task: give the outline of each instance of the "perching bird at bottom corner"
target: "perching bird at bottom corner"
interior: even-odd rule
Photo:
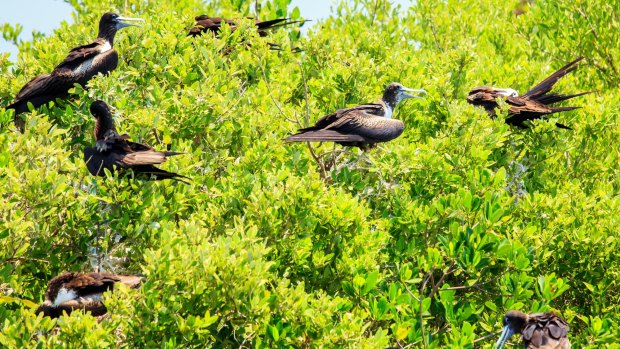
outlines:
[[[527,314],[516,310],[511,310],[505,313],[503,321],[504,327],[499,339],[493,349],[501,349],[509,338],[515,334],[520,334],[523,342],[523,347],[529,349],[570,349],[571,345],[567,335],[569,331],[568,323],[552,312]]]
[[[119,275],[103,272],[99,273],[95,272],[88,273],[70,272],[66,272],[53,278],[48,284],[44,303],[39,306],[35,312],[37,314],[41,313],[45,316],[56,318],[62,316],[63,313],[69,314],[75,310],[82,310],[89,313],[94,316],[100,316],[106,314],[107,310],[103,302],[103,294],[104,292],[113,290],[116,283],[122,283],[131,288],[138,288],[144,280],[142,276],[128,275]]]
[[[403,99],[412,98],[423,98],[409,93],[426,93],[426,91],[407,88],[400,84],[393,82],[387,86],[382,97],[377,103],[361,105],[349,108],[340,109],[319,119],[314,126],[299,129],[297,133],[284,139],[289,142],[335,142],[344,146],[358,147],[364,150],[370,148],[381,142],[386,142],[394,139],[401,135],[404,129],[404,122],[392,118],[395,108]]]
[[[174,179],[186,183],[188,183],[179,178],[189,178],[184,176],[161,169],[153,166],[165,162],[168,157],[181,154],[180,152],[158,151],[147,145],[131,142],[127,134],[119,135],[116,130],[110,110],[105,102],[99,100],[92,103],[90,107],[90,112],[97,119],[94,131],[96,142],[94,147],[85,147],[84,152],[84,160],[90,173],[96,176],[105,176],[104,168],[112,172],[118,169],[130,170],[142,178],[159,180],[166,179]]]
[[[484,107],[488,114],[491,118],[496,118],[496,110],[499,106],[496,99],[503,98],[509,107],[508,112],[508,116],[504,121],[508,124],[522,128],[527,128],[526,121],[530,120],[541,119],[546,116],[555,113],[577,109],[581,107],[556,107],[551,105],[556,103],[594,92],[592,91],[566,95],[550,91],[559,79],[577,68],[577,63],[581,61],[584,57],[579,57],[558,70],[524,94],[520,96],[516,90],[509,88],[499,88],[487,86],[481,86],[473,88],[469,93],[466,101],[472,105]],[[570,129],[572,128],[560,123],[556,123],[557,128]]]

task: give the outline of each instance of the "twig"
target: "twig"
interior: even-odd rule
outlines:
[[[423,306],[422,304],[425,297],[424,296],[424,291],[429,280],[434,271],[434,268],[431,268],[431,269],[427,275],[420,289],[419,310],[419,316],[420,326],[422,338],[423,347],[426,349],[427,347],[423,319]]]
[[[437,284],[434,285],[428,297],[432,299],[435,294],[436,294],[438,290],[445,281],[446,276],[451,274],[455,272],[454,264],[455,266],[455,262],[453,259],[448,269],[441,277]]]
[[[309,107],[308,89],[302,63],[300,60],[298,63],[300,68],[304,90],[304,94],[306,110],[306,114],[304,119],[305,123],[305,127],[309,125],[310,112]],[[327,176],[325,165],[320,159],[317,155],[312,147],[310,142],[305,142],[313,158],[319,167],[320,169],[320,175],[323,180],[326,180]],[[298,125],[300,125],[299,119],[297,121]]]
[[[305,127],[309,126],[309,117],[310,113],[309,106],[308,89],[306,80],[303,68],[302,63],[300,60],[298,63],[300,67],[301,74],[304,88],[304,92],[306,111],[306,116],[304,120],[305,122]]]
[[[375,4],[372,15],[371,22],[371,28],[374,24],[374,23],[376,16],[378,5],[378,4],[380,0],[375,0]]]
[[[101,223],[97,221],[97,228],[95,244],[96,245],[97,261],[97,267],[96,272],[99,273],[101,268],[101,258],[100,243]],[[101,201],[99,203],[101,206]]]
[[[503,331],[499,330],[501,331],[494,332],[487,335],[474,340],[473,344],[474,343],[476,343],[495,336],[501,333]]]
[[[585,18],[587,22],[590,27],[593,34],[596,40],[595,41],[595,45],[596,47],[599,42],[602,42],[595,27],[592,24],[589,17],[585,11],[584,12],[583,7],[579,7],[577,11]],[[603,56],[608,63],[611,68],[617,77],[618,73],[618,72],[615,67],[612,57],[608,54],[602,54],[601,53],[597,46],[597,53],[601,54],[601,56]]]
[[[247,91],[246,84],[244,81],[240,87],[241,91],[238,97],[233,104],[226,109],[215,121],[215,123],[218,123],[224,120],[224,117],[234,109],[240,102],[243,96],[246,92]]]
[[[295,123],[299,123],[299,121],[293,120],[288,117],[284,112],[281,107],[272,95],[273,94],[269,93],[269,96],[273,103],[279,111],[280,113],[287,121]],[[269,84],[264,67],[263,68],[262,60],[260,59],[258,60],[261,62],[259,66],[261,70],[263,79],[268,89],[268,90],[272,91]]]

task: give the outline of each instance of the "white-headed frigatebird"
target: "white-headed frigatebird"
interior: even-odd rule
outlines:
[[[186,183],[182,179],[187,177],[160,169],[153,165],[164,163],[170,156],[182,154],[178,152],[165,152],[157,151],[147,145],[131,142],[127,134],[119,135],[117,131],[109,108],[105,102],[98,100],[91,104],[90,111],[97,121],[94,130],[96,142],[94,147],[85,147],[84,152],[84,160],[90,173],[96,176],[105,176],[104,168],[113,173],[117,168],[131,170],[135,175],[145,179],[161,180],[166,179],[174,179]]]
[[[36,310],[36,314],[42,313],[45,316],[53,318],[59,317],[64,313],[69,314],[75,310],[82,310],[90,313],[94,316],[100,316],[106,314],[107,310],[103,302],[103,293],[107,291],[112,291],[116,283],[122,283],[131,288],[138,288],[144,280],[142,276],[128,275],[119,275],[103,272],[99,273],[95,272],[88,273],[66,272],[53,278],[48,284],[45,300]]]
[[[232,31],[236,30],[237,24],[234,20],[217,17],[210,17],[206,15],[200,15],[195,17],[196,22],[194,27],[190,29],[188,36],[197,36],[203,34],[201,33],[209,32],[213,34],[217,37],[220,33],[221,27],[224,23],[228,24]],[[260,36],[264,37],[268,35],[268,31],[289,25],[296,24],[302,24],[306,22],[305,20],[292,20],[288,18],[277,18],[277,19],[262,21],[255,21],[255,25]],[[271,49],[278,50],[281,48],[278,44],[268,43]]]
[[[592,91],[566,95],[550,91],[559,79],[577,68],[577,63],[581,61],[584,57],[579,57],[558,70],[524,94],[520,96],[516,90],[508,88],[498,88],[487,86],[481,86],[473,88],[469,93],[467,100],[470,104],[484,107],[488,114],[493,118],[496,116],[496,108],[498,108],[497,98],[503,98],[509,107],[506,123],[523,128],[527,128],[526,121],[531,120],[540,119],[547,115],[559,112],[574,110],[580,107],[554,107],[553,104],[576,97],[591,93]],[[558,128],[569,129],[571,128],[560,123],[555,123]]]
[[[501,349],[506,341],[515,334],[520,334],[522,338],[524,348],[533,349],[570,349],[571,345],[567,335],[569,331],[569,327],[565,320],[552,312],[527,314],[516,310],[510,310],[504,315],[503,322],[504,327],[498,341],[493,349]]]
[[[56,66],[51,74],[40,75],[29,81],[19,92],[15,98],[13,103],[5,108],[15,110],[15,123],[19,130],[23,132],[24,122],[18,115],[28,110],[28,103],[32,104],[35,108],[61,97],[67,96],[70,89],[77,83],[84,86],[91,78],[99,73],[106,74],[115,69],[118,63],[118,54],[113,47],[115,33],[122,28],[135,25],[124,21],[136,21],[142,19],[136,18],[125,18],[113,13],[107,12],[100,18],[98,38],[90,44],[73,48],[63,62]]]
[[[387,86],[382,97],[377,103],[361,105],[349,108],[340,109],[319,119],[314,126],[299,129],[297,134],[289,136],[285,140],[291,142],[335,142],[344,146],[355,146],[364,149],[371,148],[377,143],[390,141],[401,135],[404,129],[404,122],[392,118],[394,110],[401,100],[408,98],[423,98],[409,93],[427,93],[423,90],[414,90],[394,82]]]

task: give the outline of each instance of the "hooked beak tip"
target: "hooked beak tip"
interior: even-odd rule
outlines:
[[[425,90],[421,89],[416,89],[404,88],[404,91],[409,92],[420,94],[427,94],[427,92]],[[425,98],[419,95],[415,95],[410,93],[405,93],[405,97],[408,98],[414,98],[423,99]]]
[[[505,326],[502,331],[499,339],[496,344],[495,343],[494,349],[502,349],[506,341],[514,334],[510,327],[506,326]]]

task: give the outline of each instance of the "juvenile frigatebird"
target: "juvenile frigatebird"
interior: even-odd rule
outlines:
[[[234,20],[217,17],[210,17],[206,15],[200,15],[195,17],[196,25],[190,29],[188,36],[194,36],[194,37],[206,32],[211,32],[218,38],[222,26],[225,22],[229,25],[232,31],[236,30],[237,24]],[[281,27],[298,23],[303,23],[306,21],[291,20],[288,18],[278,18],[273,20],[261,21],[256,21],[255,23],[258,33],[261,37],[267,36],[269,30],[276,29]],[[280,50],[280,45],[272,43],[268,43],[271,49],[276,50]]]
[[[115,168],[128,169],[146,179],[160,180],[165,179],[175,179],[187,183],[179,178],[187,178],[187,177],[160,169],[154,166],[166,161],[167,157],[182,154],[178,152],[159,152],[149,146],[128,141],[129,137],[127,134],[119,135],[117,131],[109,108],[105,102],[98,100],[91,104],[90,111],[96,120],[94,131],[96,140],[95,147],[85,147],[84,152],[84,160],[90,173],[96,176],[105,176],[104,168],[114,173]]]
[[[36,314],[41,313],[52,318],[60,317],[63,313],[69,314],[74,310],[83,310],[90,313],[94,316],[102,316],[108,311],[102,301],[104,292],[113,290],[115,283],[122,283],[131,288],[138,288],[144,280],[144,277],[129,275],[117,275],[103,272],[99,273],[95,272],[88,273],[66,272],[53,278],[48,284],[45,301],[36,309]]]
[[[514,334],[521,334],[524,348],[533,349],[569,349],[571,346],[567,334],[569,331],[569,326],[564,320],[555,314],[550,312],[542,313],[526,314],[520,311],[514,310],[510,310],[505,315],[503,321],[504,327],[499,339],[494,348],[495,349],[501,349],[506,341]]]
[[[387,86],[382,97],[376,104],[366,104],[338,110],[319,119],[314,126],[300,129],[298,133],[288,137],[284,140],[291,142],[321,142],[326,141],[335,142],[344,146],[355,146],[364,150],[373,147],[377,143],[390,141],[401,135],[404,129],[404,122],[392,118],[394,110],[401,100],[408,98],[422,98],[421,96],[413,95],[407,92],[422,93],[427,91],[407,88],[400,84],[393,82]]]
[[[98,38],[90,44],[73,48],[63,62],[56,66],[51,74],[40,75],[31,80],[19,91],[13,103],[5,108],[15,110],[15,124],[23,132],[24,122],[17,115],[27,111],[29,101],[35,108],[57,98],[68,96],[68,91],[76,84],[85,85],[91,78],[99,73],[106,74],[116,68],[118,63],[118,54],[113,47],[113,43],[116,32],[121,28],[137,25],[124,22],[142,20],[138,18],[125,18],[113,13],[107,12],[100,18]]]
[[[506,123],[523,128],[528,128],[525,122],[529,120],[540,119],[547,115],[559,112],[573,110],[580,107],[552,107],[555,103],[590,93],[591,91],[567,95],[551,92],[552,89],[559,79],[577,68],[577,63],[581,61],[584,57],[579,57],[558,70],[537,85],[532,88],[520,97],[516,90],[508,88],[498,88],[487,86],[481,86],[473,88],[469,93],[467,100],[470,104],[484,107],[488,114],[495,119],[496,113],[495,109],[498,107],[497,98],[503,98],[509,106],[508,112],[508,116],[505,120]],[[558,128],[570,129],[571,128],[559,123],[555,123]]]

